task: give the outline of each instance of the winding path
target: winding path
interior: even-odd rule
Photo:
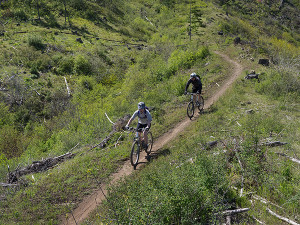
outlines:
[[[103,183],[102,187],[91,195],[85,198],[72,213],[67,220],[62,221],[62,224],[67,225],[76,225],[81,223],[88,217],[91,212],[95,210],[100,203],[104,200],[107,193],[106,185]],[[205,103],[204,109],[211,107],[213,103],[217,101],[233,83],[239,76],[243,70],[243,66],[237,62],[229,58],[228,56],[216,51],[214,52],[222,57],[226,61],[230,63],[233,67],[233,70],[230,76],[215,94],[206,100]],[[187,128],[193,121],[188,118],[176,125],[176,127],[170,130],[156,140],[151,151],[156,152],[176,137],[178,136],[178,134]],[[115,173],[111,175],[111,184],[113,184],[123,177],[130,175],[134,171],[131,165],[129,160],[127,160],[121,169]],[[146,162],[145,158],[146,154],[143,152],[140,157],[141,158],[140,162]]]

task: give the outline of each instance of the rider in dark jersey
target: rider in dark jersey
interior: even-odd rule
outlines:
[[[196,73],[192,73],[190,76],[190,78],[187,83],[185,89],[185,95],[187,92],[187,90],[190,84],[192,83],[193,86],[192,93],[196,93],[198,92],[200,97],[200,95],[202,90],[202,83],[199,76]]]

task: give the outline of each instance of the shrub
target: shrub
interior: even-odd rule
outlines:
[[[20,9],[18,9],[15,13],[14,11],[14,16],[16,20],[25,21],[29,20],[28,19],[28,17],[24,10]]]
[[[30,35],[32,34],[28,35],[28,42],[29,46],[32,46],[38,50],[42,50],[46,47],[45,46],[42,42],[42,38],[40,36],[36,35]]]
[[[80,84],[82,88],[89,90],[93,90],[94,82],[92,78],[90,77],[82,77],[80,80]]]
[[[299,79],[292,74],[285,72],[280,73],[279,71],[275,72],[271,72],[270,74],[265,74],[266,76],[260,85],[256,85],[256,90],[257,92],[266,94],[271,97],[276,99],[282,96],[287,96],[287,94],[299,96],[300,94],[300,83]]]
[[[62,58],[59,63],[58,73],[61,74],[71,74],[73,72],[74,68],[74,61],[73,57],[69,56]]]
[[[76,56],[74,64],[74,70],[76,74],[81,75],[91,75],[92,73],[92,66],[88,59],[85,57],[87,56],[79,55],[77,56]]]
[[[11,126],[5,125],[7,126],[3,126],[0,130],[0,155],[3,154],[8,158],[12,158],[15,157],[20,156],[23,150],[22,149],[22,141],[21,141],[19,132]]]
[[[117,212],[119,222],[122,224],[184,224],[212,224],[215,218],[214,213],[221,209],[223,200],[227,203],[232,204],[233,200],[233,196],[227,188],[227,178],[221,164],[209,158],[204,153],[195,159],[193,164],[183,162],[179,168],[176,164],[168,162],[168,159],[160,160],[160,165],[152,166],[151,169],[142,171],[137,178],[125,184],[115,188],[114,192],[108,197],[109,203],[113,204],[114,208],[110,208],[112,212]],[[185,157],[177,156],[184,160]],[[111,214],[111,218],[115,216]]]

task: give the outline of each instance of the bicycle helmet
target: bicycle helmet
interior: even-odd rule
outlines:
[[[196,76],[197,76],[195,72],[194,72],[189,76],[192,78],[196,78]]]
[[[138,105],[138,109],[145,109],[145,103],[143,102],[139,102]]]

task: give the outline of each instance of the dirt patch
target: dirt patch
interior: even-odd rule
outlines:
[[[76,225],[82,223],[88,216],[91,212],[95,210],[100,203],[104,200],[107,193],[106,184],[103,184],[100,189],[96,191],[91,195],[85,198],[72,213],[68,218],[63,220],[62,224],[66,225]],[[215,102],[219,99],[232,84],[241,74],[243,70],[243,66],[237,62],[229,58],[228,56],[218,52],[214,52],[221,56],[225,60],[232,64],[234,68],[230,76],[220,88],[209,98],[205,102],[204,109],[208,109]],[[157,139],[154,144],[152,149],[153,153],[158,152],[158,150],[171,141],[176,137],[186,128],[194,121],[200,116],[196,115],[192,121],[188,118],[184,120],[178,124],[172,129]],[[123,177],[130,175],[134,170],[128,159],[124,164],[122,168],[115,173],[111,175],[111,184],[115,183]],[[145,159],[146,153],[142,151],[140,163],[144,163],[148,161]],[[139,169],[139,166],[136,168]]]

